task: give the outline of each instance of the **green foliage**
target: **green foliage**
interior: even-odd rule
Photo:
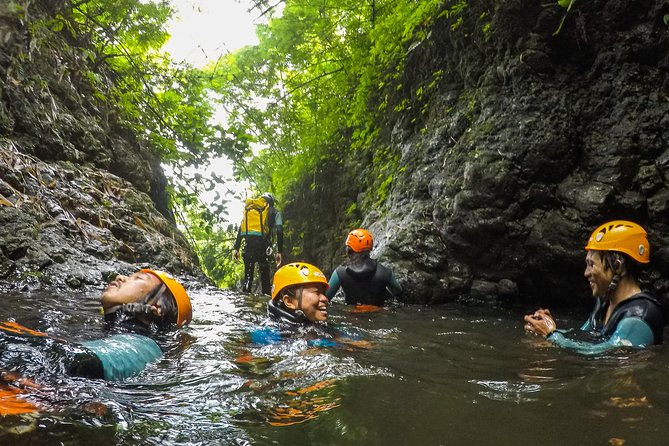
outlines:
[[[565,20],[574,5],[576,0],[558,0],[558,5],[566,9],[566,11],[562,18],[558,27],[556,30],[553,34],[555,36],[559,34],[563,26]]]
[[[372,150],[382,121],[387,113],[404,111],[410,103],[409,97],[390,103],[390,96],[396,94],[405,58],[409,52],[430,39],[429,29],[443,8],[443,0],[409,1],[381,0],[326,0],[318,2],[307,0],[287,0],[281,17],[275,17],[258,28],[259,44],[223,58],[211,67],[214,91],[228,114],[228,131],[247,143],[237,146],[229,154],[235,162],[237,176],[252,180],[260,190],[274,190],[282,197],[303,177],[311,175],[324,157],[334,157],[342,160],[367,156],[363,154]],[[442,73],[436,73],[432,81],[418,87],[415,94],[420,100],[437,82]],[[446,11],[455,17],[467,6],[465,1],[457,1]],[[372,171],[387,168],[387,161],[373,155]],[[259,1],[258,10],[265,11],[270,4]],[[391,183],[382,181],[385,190]],[[310,181],[312,191],[317,181]]]
[[[225,262],[215,261],[213,252],[214,240],[223,246],[227,231],[214,229],[215,213],[204,210],[195,197],[206,190],[212,190],[222,179],[215,176],[208,180],[197,171],[215,157],[225,156],[248,147],[249,141],[233,128],[227,130],[212,124],[211,81],[210,74],[186,65],[173,63],[160,49],[169,38],[164,26],[173,13],[167,0],[62,0],[36,3],[29,0],[7,2],[0,6],[0,12],[26,27],[25,44],[12,46],[16,54],[6,54],[28,67],[38,54],[41,60],[51,61],[55,79],[63,78],[74,85],[78,93],[72,100],[77,101],[102,121],[101,127],[137,137],[140,147],[145,148],[171,167],[174,181],[170,188],[173,208],[191,223],[190,235],[208,271],[214,275]],[[44,77],[16,69],[12,72],[13,80],[25,90],[48,98],[57,84]],[[220,199],[217,211],[223,211],[225,200]],[[40,110],[41,115],[49,117],[54,113]],[[34,108],[43,107],[42,103],[36,103]]]
[[[209,123],[214,112],[209,99],[208,78],[199,70],[172,62],[160,50],[169,36],[165,30],[165,24],[173,12],[168,1],[117,0],[112,2],[104,0],[69,0],[60,2],[49,18],[32,22],[29,27],[37,45],[61,45],[63,41],[67,42],[71,53],[77,55],[78,76],[88,84],[84,86],[97,101],[95,106],[130,130],[160,157],[172,165],[179,175],[187,176],[186,169],[206,164],[211,156],[224,154],[226,141],[220,138],[220,130]]]
[[[233,286],[239,282],[243,276],[243,265],[233,260],[232,253],[237,231],[232,225],[224,227],[216,223],[219,219],[217,215],[204,206],[196,195],[179,194],[175,196],[176,206],[179,210],[178,217],[198,256],[203,272],[219,286],[225,288]]]
[[[232,228],[221,229],[216,218],[221,209],[206,209],[195,197],[219,183],[219,178],[206,179],[196,171],[215,157],[225,156],[233,161],[236,177],[250,181],[255,192],[272,191],[287,211],[287,234],[303,253],[310,249],[304,235],[315,230],[325,235],[340,230],[336,225],[358,224],[371,209],[383,207],[398,176],[399,155],[380,142],[385,121],[402,112],[415,122],[428,110],[429,99],[437,89],[444,71],[429,72],[414,84],[405,78],[405,61],[415,50],[432,46],[432,29],[437,21],[460,33],[468,3],[463,0],[286,0],[279,18],[275,1],[254,0],[254,9],[269,21],[257,29],[259,44],[222,57],[203,71],[173,63],[159,50],[167,38],[164,26],[173,11],[166,0],[63,0],[54,3],[50,17],[32,24],[35,45],[49,45],[55,35],[68,42],[80,68],[80,79],[94,105],[118,124],[130,130],[169,165],[178,179],[171,187],[172,204],[181,216],[207,274],[220,284],[230,284],[238,279],[240,266],[231,262]],[[219,126],[211,124],[214,106],[225,110],[226,122]],[[21,2],[9,2],[18,17],[29,17]],[[489,33],[490,17],[479,17],[483,34]]]

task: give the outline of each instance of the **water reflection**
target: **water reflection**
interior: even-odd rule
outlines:
[[[356,332],[366,343],[339,348],[312,346],[297,335],[268,346],[252,343],[248,334],[266,321],[264,298],[202,288],[191,292],[194,304],[194,320],[185,332],[171,334],[161,343],[171,346],[162,359],[128,381],[114,383],[68,377],[45,341],[0,330],[0,368],[14,370],[36,382],[37,388],[16,384],[0,386],[0,397],[17,398],[17,408],[25,403],[26,413],[0,417],[0,444],[156,445],[197,444],[247,445],[280,444],[402,445],[407,444],[537,444],[537,426],[541,427],[541,446],[573,444],[666,444],[665,427],[669,421],[669,356],[664,347],[643,351],[628,351],[597,358],[580,357],[523,333],[519,311],[448,306],[434,308],[402,307],[363,312],[335,304],[330,309],[332,323],[344,331]],[[0,319],[47,333],[51,344],[58,337],[73,342],[106,336],[94,294],[67,297],[39,294],[1,295]]]

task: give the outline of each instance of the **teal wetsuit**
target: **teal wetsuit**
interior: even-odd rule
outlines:
[[[122,380],[140,373],[148,364],[157,360],[163,355],[159,346],[153,339],[137,334],[118,334],[102,339],[82,342],[83,346],[97,357],[101,363],[104,379],[114,381]]]
[[[588,320],[581,328],[582,331],[592,333],[604,339],[602,342],[594,342],[580,341],[567,338],[563,332],[555,331],[546,338],[557,345],[587,355],[596,355],[620,347],[635,347],[642,348],[657,344],[662,344],[665,321],[662,304],[649,292],[641,292],[619,303],[605,324],[603,321],[608,309],[608,302],[599,299]]]
[[[38,352],[37,357],[48,356],[50,360],[45,363],[47,373],[61,368],[70,375],[96,379],[119,381],[140,373],[148,364],[161,358],[163,354],[161,348],[153,339],[143,335],[132,333],[115,334],[105,338],[75,343],[51,337],[44,333],[37,333],[17,324],[19,328],[12,327],[0,329],[0,364],[10,369],[20,371],[22,365],[12,363],[19,357],[34,366],[31,361],[31,353]]]

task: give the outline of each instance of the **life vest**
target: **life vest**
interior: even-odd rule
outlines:
[[[269,218],[269,212],[270,206],[263,197],[253,199],[251,198],[245,200],[245,206],[241,226],[241,235],[268,236],[270,231]]]
[[[385,300],[391,297],[387,289],[392,274],[391,270],[374,260],[368,258],[360,267],[356,268],[351,265],[345,265],[339,266],[336,270],[338,276],[345,294],[346,304],[383,306]]]
[[[603,322],[609,304],[601,298],[598,298],[595,306],[588,320],[589,328],[601,336],[610,337],[613,333],[618,325],[624,318],[631,317],[636,317],[644,321],[652,330],[655,344],[662,344],[665,322],[663,305],[653,294],[647,291],[642,291],[618,304],[605,325]]]

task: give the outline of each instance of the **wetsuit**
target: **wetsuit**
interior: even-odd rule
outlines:
[[[333,347],[342,345],[334,339],[337,338],[342,338],[354,340],[359,338],[359,336],[343,333],[336,329],[331,329],[322,323],[313,323],[300,314],[291,312],[275,304],[274,300],[269,300],[267,310],[270,319],[279,325],[277,326],[257,328],[251,332],[251,341],[256,344],[264,345],[280,343],[285,339],[295,334],[296,331],[306,330],[306,333],[302,333],[307,339],[307,345],[321,347]]]
[[[273,207],[270,207],[268,216],[269,236],[261,232],[253,231],[245,231],[240,225],[234,246],[234,250],[240,249],[242,239],[246,240],[242,256],[244,263],[244,280],[242,288],[243,292],[250,292],[252,287],[255,265],[257,262],[259,268],[262,292],[269,295],[271,291],[270,278],[270,266],[268,260],[268,249],[271,244],[271,231],[275,227],[277,235],[277,247],[279,253],[283,252],[283,241],[282,216],[280,211]]]
[[[117,334],[103,339],[81,342],[84,350],[77,353],[67,367],[69,373],[73,375],[94,378],[103,378],[107,380],[116,381],[122,380],[140,373],[148,364],[157,360],[162,356],[162,351],[158,345],[153,339],[137,334]]]
[[[340,287],[344,290],[346,304],[353,305],[370,305],[383,306],[385,300],[391,297],[399,295],[403,289],[390,269],[373,259],[367,257],[361,265],[347,264],[337,267],[330,278],[329,287],[325,294],[330,299],[334,296]]]
[[[26,358],[31,350],[23,348],[24,344],[33,345],[39,352],[44,352],[45,348],[49,353],[46,357],[57,358],[57,364],[50,364],[50,369],[63,367],[64,371],[70,375],[111,380],[122,380],[137,374],[143,370],[147,364],[156,360],[162,356],[162,351],[158,345],[153,339],[139,334],[129,333],[116,334],[106,338],[78,343],[71,343],[61,339],[53,338],[44,333],[32,330],[14,323],[8,331],[6,325],[0,332],[0,362],[7,366],[7,359],[12,358],[11,351],[17,349],[22,352],[21,358]],[[2,354],[7,349],[8,357],[4,358]],[[10,367],[15,370],[21,367]],[[9,336],[17,336],[11,340]]]
[[[547,337],[558,346],[574,350],[583,354],[598,354],[621,346],[646,347],[652,345],[662,344],[665,322],[663,306],[654,295],[648,292],[641,292],[623,301],[616,306],[608,321],[604,324],[604,320],[608,307],[608,301],[599,298],[589,318],[581,328],[582,331],[591,333],[604,341],[594,342],[579,341],[566,338],[562,332],[555,331]]]

